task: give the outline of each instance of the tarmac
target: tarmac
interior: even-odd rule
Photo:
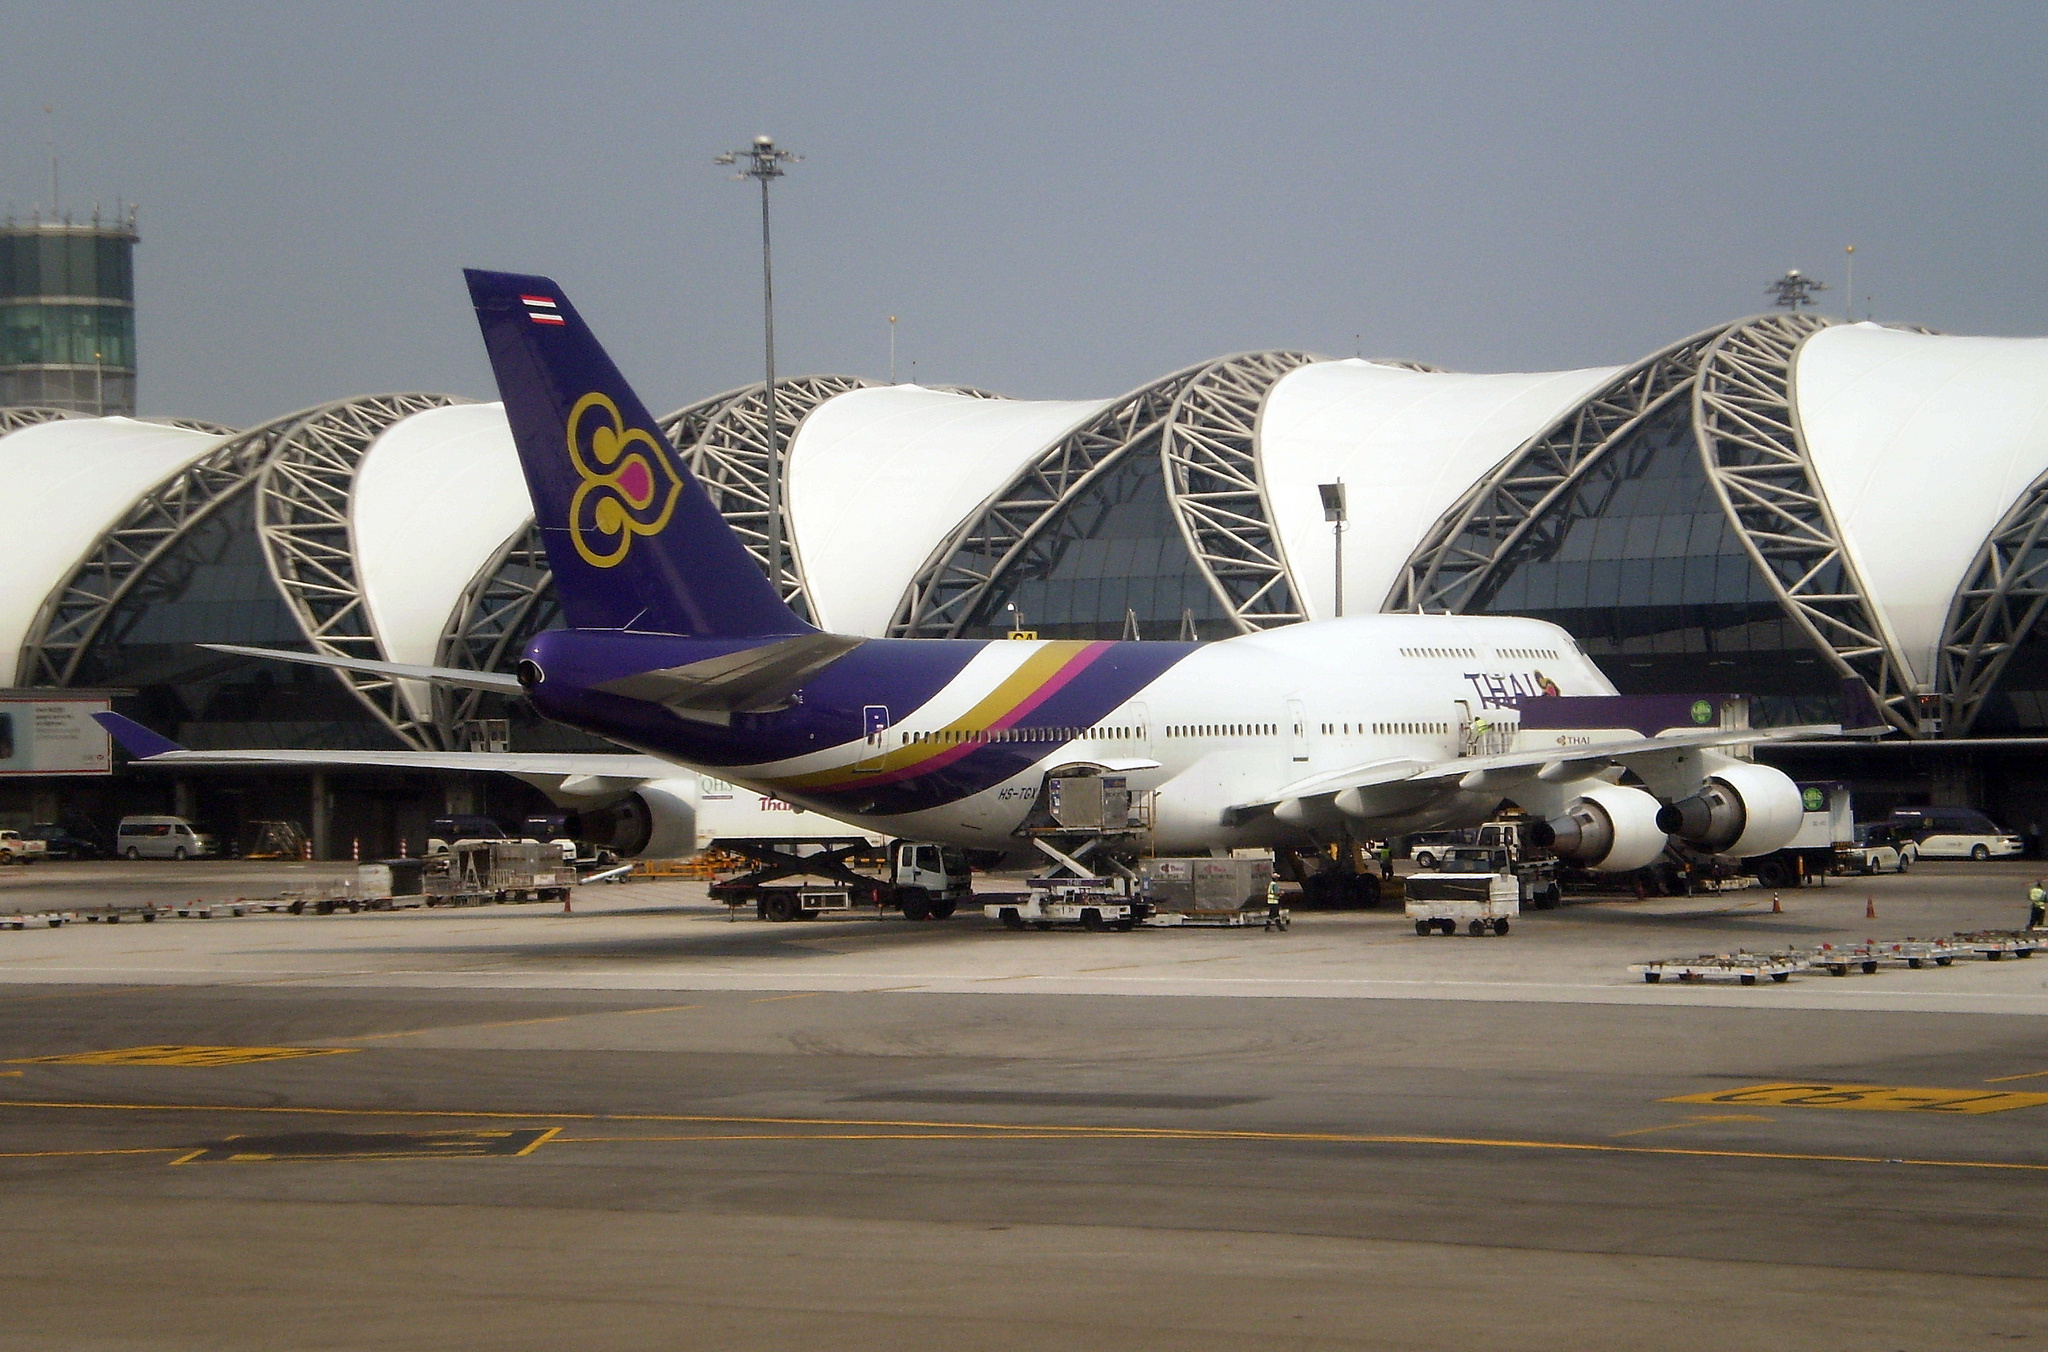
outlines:
[[[1507,937],[1418,937],[1397,911],[1298,913],[1290,931],[1007,932],[968,913],[932,924],[861,916],[779,926],[727,915],[690,882],[581,887],[570,914],[550,905],[70,925],[0,935],[0,1348],[1460,1348],[1963,1348],[2047,1343],[2048,957],[1749,986],[1644,985],[1626,966],[1650,958],[2014,926],[2037,864],[1948,864],[1772,894],[1606,901],[1526,916]],[[339,873],[336,866],[204,863],[39,865],[0,872],[0,914],[263,896]]]

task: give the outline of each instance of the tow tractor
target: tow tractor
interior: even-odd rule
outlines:
[[[858,870],[855,862],[878,852],[866,837],[838,839],[732,839],[717,841],[717,847],[743,857],[758,865],[749,872],[711,884],[710,897],[732,908],[753,904],[760,919],[773,922],[817,919],[825,912],[894,907],[912,921],[948,919],[973,893],[969,861],[957,846],[905,841],[892,842],[885,850],[885,877]],[[780,879],[809,878],[814,882],[776,885]]]

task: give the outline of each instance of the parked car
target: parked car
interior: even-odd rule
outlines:
[[[215,836],[197,830],[191,823],[179,816],[127,816],[120,821],[117,835],[117,848],[122,856],[131,860],[150,858],[183,860],[213,856],[217,850]]]
[[[1915,858],[1966,858],[1981,861],[1996,857],[2019,857],[2025,853],[2025,842],[2018,836],[2005,831],[1979,810],[1953,807],[1896,808],[1888,820],[1895,840],[1913,842]]]
[[[77,834],[60,825],[51,823],[39,823],[28,828],[22,833],[26,838],[42,840],[46,847],[47,857],[54,859],[96,859],[104,854],[103,848],[95,842]]]

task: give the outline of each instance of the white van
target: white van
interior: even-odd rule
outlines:
[[[156,858],[181,860],[213,856],[216,851],[215,837],[198,832],[187,820],[174,816],[132,816],[123,818],[119,825],[115,850],[126,859]]]
[[[1930,807],[1893,810],[1889,824],[1903,856],[1909,848],[1914,858],[1966,858],[1981,861],[1993,858],[2021,856],[2025,851],[2025,842],[2018,836],[2003,830],[1982,812],[1968,808]]]

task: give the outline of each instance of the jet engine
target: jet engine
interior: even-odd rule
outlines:
[[[1803,806],[1800,791],[1790,778],[1773,767],[1737,762],[1718,767],[1697,794],[1662,808],[1656,823],[1662,829],[1705,851],[1744,857],[1766,854],[1787,846],[1802,826]]]
[[[697,782],[693,779],[651,780],[611,805],[579,812],[568,828],[575,838],[612,851],[620,857],[679,858],[695,853],[699,847],[697,836]]]
[[[1667,832],[1659,824],[1660,803],[1651,795],[1637,788],[1604,784],[1589,789],[1556,816],[1535,826],[1531,834],[1535,844],[1550,847],[1565,859],[1601,872],[1623,872],[1642,867],[1658,859],[1667,845]]]

